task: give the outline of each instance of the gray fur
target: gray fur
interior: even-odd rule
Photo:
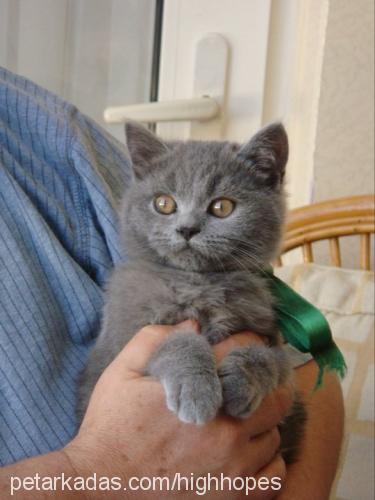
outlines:
[[[286,379],[290,371],[289,362],[282,348],[274,316],[272,297],[262,270],[277,254],[285,210],[282,185],[288,153],[287,135],[281,124],[274,124],[262,130],[243,146],[227,142],[177,142],[165,144],[139,125],[130,122],[126,127],[127,143],[133,162],[133,181],[125,193],[121,217],[121,233],[129,260],[115,269],[109,282],[102,329],[81,380],[79,414],[83,414],[96,381],[104,369],[140,328],[148,324],[173,324],[189,318],[199,320],[201,335],[191,332],[179,332],[171,335],[153,356],[147,368],[148,373],[160,379],[166,391],[168,407],[186,422],[203,423],[215,417],[221,406],[229,414],[236,417],[246,417],[257,408],[264,396]],[[250,330],[266,337],[268,346],[253,346],[235,349],[216,369],[211,346],[232,334],[244,330]],[[224,196],[235,202],[235,210],[226,218],[217,218],[207,212],[210,201]],[[177,212],[163,216],[154,209],[153,198],[161,193],[173,196],[177,204]],[[186,242],[179,229],[195,227],[196,234]]]

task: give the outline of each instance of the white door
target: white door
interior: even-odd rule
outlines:
[[[187,138],[245,140],[261,125],[262,119],[270,12],[270,0],[165,0],[160,75],[159,100],[169,100],[196,96],[199,89],[199,82],[205,78],[204,70],[215,76],[225,70],[225,79],[223,93],[220,97],[222,111],[216,119],[205,122],[188,122],[158,125],[158,132],[169,138]],[[200,56],[201,43],[213,33],[219,35],[227,45],[228,55],[225,68],[219,68],[223,61],[214,57],[220,49],[214,42],[212,49],[204,58],[201,65],[195,63]],[[210,88],[210,82],[206,79],[206,83]]]

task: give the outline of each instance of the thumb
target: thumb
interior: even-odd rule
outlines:
[[[127,378],[143,376],[144,369],[152,355],[168,336],[175,332],[185,330],[199,332],[199,327],[197,322],[193,320],[187,320],[183,322],[175,325],[149,325],[141,329],[128,343],[111,364],[113,368],[120,369]]]

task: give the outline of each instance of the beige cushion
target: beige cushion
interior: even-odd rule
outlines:
[[[276,274],[307,299],[322,310],[330,324],[335,339],[344,354],[348,367],[348,372],[343,384],[346,412],[346,429],[341,460],[337,478],[331,498],[352,500],[356,499],[365,500],[374,498],[374,328],[374,273],[369,271],[350,270],[309,264],[294,265],[276,269]]]

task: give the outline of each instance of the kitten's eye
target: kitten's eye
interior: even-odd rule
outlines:
[[[167,195],[160,195],[154,198],[154,206],[156,211],[162,214],[164,214],[168,215],[174,213],[176,210],[177,206],[175,201],[171,196]]]
[[[230,215],[233,211],[235,207],[235,203],[232,201],[228,199],[224,198],[220,198],[213,201],[210,205],[208,211],[213,215],[220,218],[224,218]]]

